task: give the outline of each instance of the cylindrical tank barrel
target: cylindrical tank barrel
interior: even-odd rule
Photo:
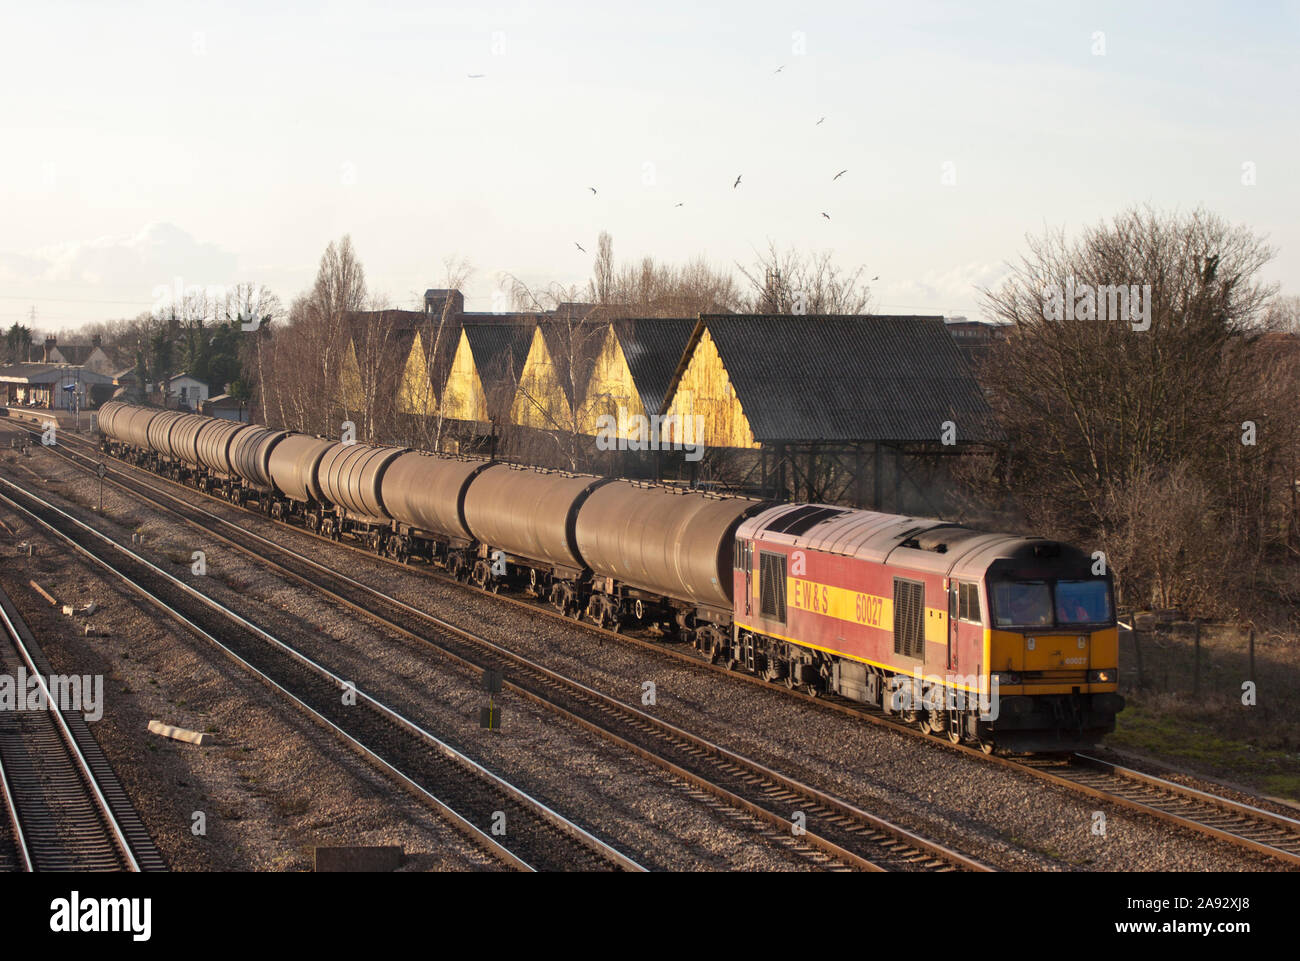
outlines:
[[[304,434],[292,433],[271,449],[267,472],[273,485],[282,495],[301,503],[324,500],[317,480],[317,469],[322,457],[336,442]]]
[[[214,418],[188,413],[182,417],[172,428],[169,439],[171,457],[195,467],[200,464],[197,448],[198,435]]]
[[[388,520],[390,516],[385,509],[382,497],[381,484],[386,468],[406,450],[402,448],[336,443],[322,457],[316,471],[319,486],[325,500],[356,516],[376,520]]]
[[[401,455],[389,465],[381,481],[382,501],[389,515],[394,519],[414,527],[451,537],[469,539],[474,538],[465,522],[463,511],[463,500],[467,487],[474,475],[488,466],[487,462],[413,451]]]
[[[478,540],[515,556],[577,570],[586,567],[575,540],[574,529],[578,507],[593,489],[608,482],[607,478],[547,471],[497,464],[486,469],[474,477],[464,498],[464,515],[468,527]]]
[[[246,481],[260,488],[268,488],[273,486],[269,471],[269,460],[274,447],[289,435],[287,431],[270,429],[257,424],[235,435],[230,447],[230,460],[234,473]]]
[[[741,498],[722,498],[695,491],[684,491],[619,481],[595,489],[579,511],[576,528],[578,548],[594,572],[643,590],[704,606],[730,608],[732,599],[732,570],[735,530],[745,517],[771,505],[765,502]]]
[[[102,436],[115,440],[120,439],[114,431],[114,425],[115,419],[128,409],[128,405],[117,401],[110,401],[99,408],[96,414],[96,426]]]
[[[171,449],[169,439],[171,433],[176,424],[187,415],[177,411],[166,411],[159,414],[150,420],[147,427],[146,435],[149,447],[157,453],[167,456],[171,456]]]
[[[166,412],[158,409],[139,407],[133,407],[114,420],[114,429],[120,440],[132,446],[147,449],[149,445],[147,430],[150,422],[156,417]]]
[[[235,436],[242,431],[252,429],[249,425],[238,422],[212,418],[199,432],[196,439],[196,447],[199,463],[216,473],[223,475],[234,475],[234,471],[230,459],[230,449]]]

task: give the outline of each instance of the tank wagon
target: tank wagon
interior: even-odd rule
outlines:
[[[1071,546],[1047,540],[981,532],[941,521],[818,505],[785,504],[373,445],[340,443],[296,433],[111,403],[100,409],[99,424],[106,451],[242,503],[250,499],[279,521],[298,517],[307,528],[334,539],[350,535],[372,550],[405,562],[415,558],[442,565],[459,579],[494,593],[506,585],[530,591],[564,613],[619,631],[624,625],[658,626],[716,662],[814,695],[830,693],[875,706],[937,736],[1015,751],[1056,752],[1089,746],[1111,730],[1124,699],[1117,693],[1118,638],[1111,577],[1093,574],[1091,557]]]

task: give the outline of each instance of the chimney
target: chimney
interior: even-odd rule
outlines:
[[[97,334],[92,337],[92,348],[100,348],[102,344],[102,335]]]
[[[54,336],[47,336],[44,341],[43,363],[52,363],[51,355],[57,344],[57,338]]]

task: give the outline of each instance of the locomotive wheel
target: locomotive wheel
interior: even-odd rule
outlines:
[[[738,660],[734,658],[728,658],[726,662],[726,669],[729,671],[735,671],[739,664]]]
[[[787,673],[787,674],[784,680],[786,688],[790,690],[795,690],[798,686],[794,678],[792,673]]]
[[[954,744],[959,744],[962,739],[962,719],[960,713],[956,711],[950,711],[949,713],[947,729],[946,733],[949,741]]]
[[[945,731],[947,726],[946,721],[946,713],[938,710],[928,710],[921,715],[920,728],[922,732],[928,735],[941,736]]]
[[[982,753],[986,755],[991,755],[995,748],[994,742],[984,739],[980,739],[978,743]]]
[[[804,691],[809,697],[816,698],[821,697],[821,690],[814,684],[808,683],[804,685]]]

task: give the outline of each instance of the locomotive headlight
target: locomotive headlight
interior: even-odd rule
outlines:
[[[1113,669],[1101,669],[1099,670],[1091,670],[1088,674],[1088,683],[1115,683],[1117,679],[1117,671]]]

